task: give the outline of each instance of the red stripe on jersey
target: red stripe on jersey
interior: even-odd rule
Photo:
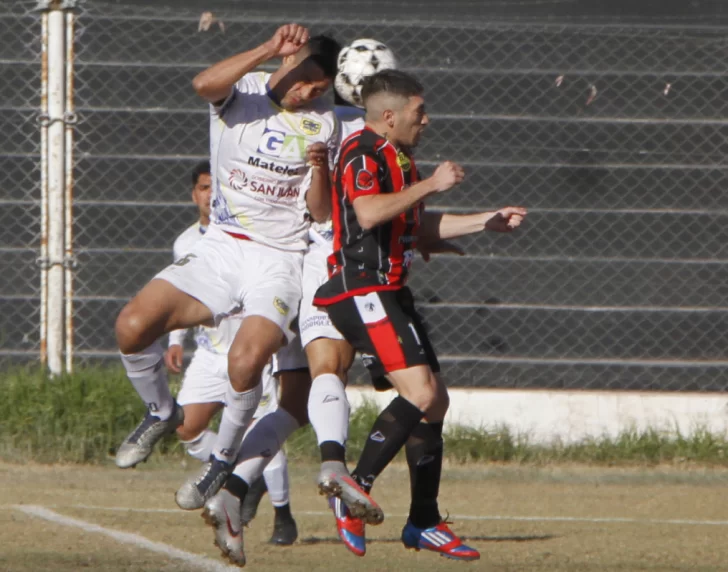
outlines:
[[[374,324],[366,324],[368,334],[371,340],[377,356],[382,363],[386,373],[406,368],[407,364],[404,353],[393,325],[390,320],[387,318]]]
[[[399,239],[405,235],[407,226],[406,221],[407,213],[405,212],[392,219],[389,252],[389,267],[386,273],[388,282],[396,281],[401,272],[401,266],[404,255],[405,246]],[[392,188],[395,193],[404,190],[405,184],[405,179],[404,174],[398,159],[399,155],[396,149],[392,145],[388,145],[384,152],[391,180]]]
[[[343,292],[343,293],[327,298],[318,297],[314,297],[312,304],[315,306],[325,307],[342,301],[351,297],[364,295],[372,292],[385,291],[394,291],[403,287],[400,285],[382,285],[378,286],[368,286]],[[331,254],[330,258],[335,255]]]

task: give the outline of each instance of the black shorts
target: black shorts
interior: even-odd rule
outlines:
[[[428,365],[435,374],[440,371],[439,363],[420,318],[415,309],[411,291],[407,287],[394,291],[372,292],[366,295],[347,298],[326,308],[333,324],[351,345],[362,354],[363,361],[368,370],[377,389],[387,389],[392,386],[383,378],[387,373],[420,365]]]

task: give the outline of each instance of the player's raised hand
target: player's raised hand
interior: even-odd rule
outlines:
[[[171,345],[165,353],[164,358],[165,364],[168,370],[173,373],[180,373],[182,369],[184,351],[182,345]]]
[[[506,207],[496,212],[485,224],[485,229],[496,232],[510,232],[520,226],[524,219],[527,213],[526,209],[522,207]]]
[[[268,44],[274,57],[276,56],[285,57],[296,53],[308,42],[309,36],[308,29],[298,24],[293,23],[284,25],[279,28],[268,42]]]
[[[439,165],[431,177],[437,191],[442,192],[448,190],[461,182],[464,178],[464,172],[461,166],[451,161],[446,161]]]
[[[316,167],[328,167],[328,149],[325,143],[319,142],[307,147],[305,155],[306,161],[309,166]]]

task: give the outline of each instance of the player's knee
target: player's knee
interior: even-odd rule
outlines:
[[[144,318],[144,313],[138,310],[137,306],[132,302],[124,307],[117,318],[115,326],[116,338],[121,353],[126,354],[138,353],[148,346],[152,342],[147,342],[145,334],[147,333],[148,327],[147,321]]]
[[[259,383],[264,368],[271,356],[266,354],[263,348],[250,343],[239,347],[232,347],[228,355],[228,373],[231,384],[236,391],[240,392],[252,389]]]

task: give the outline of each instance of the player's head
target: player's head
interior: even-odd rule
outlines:
[[[197,205],[201,220],[209,220],[212,184],[211,183],[211,171],[209,161],[205,161],[196,165],[192,173],[192,196],[193,202]]]
[[[284,58],[281,68],[283,75],[277,88],[280,98],[281,106],[286,109],[294,109],[302,107],[326,93],[332,84],[337,72],[337,61],[341,46],[337,41],[327,35],[319,35],[310,38],[308,42],[298,52]]]
[[[416,78],[402,71],[392,69],[379,72],[366,79],[362,87],[362,98],[366,111],[366,121],[371,125],[377,127],[379,132],[386,132],[389,140],[398,145],[411,148],[417,145],[425,127],[429,122],[425,107],[423,95],[424,89],[422,85]]]

